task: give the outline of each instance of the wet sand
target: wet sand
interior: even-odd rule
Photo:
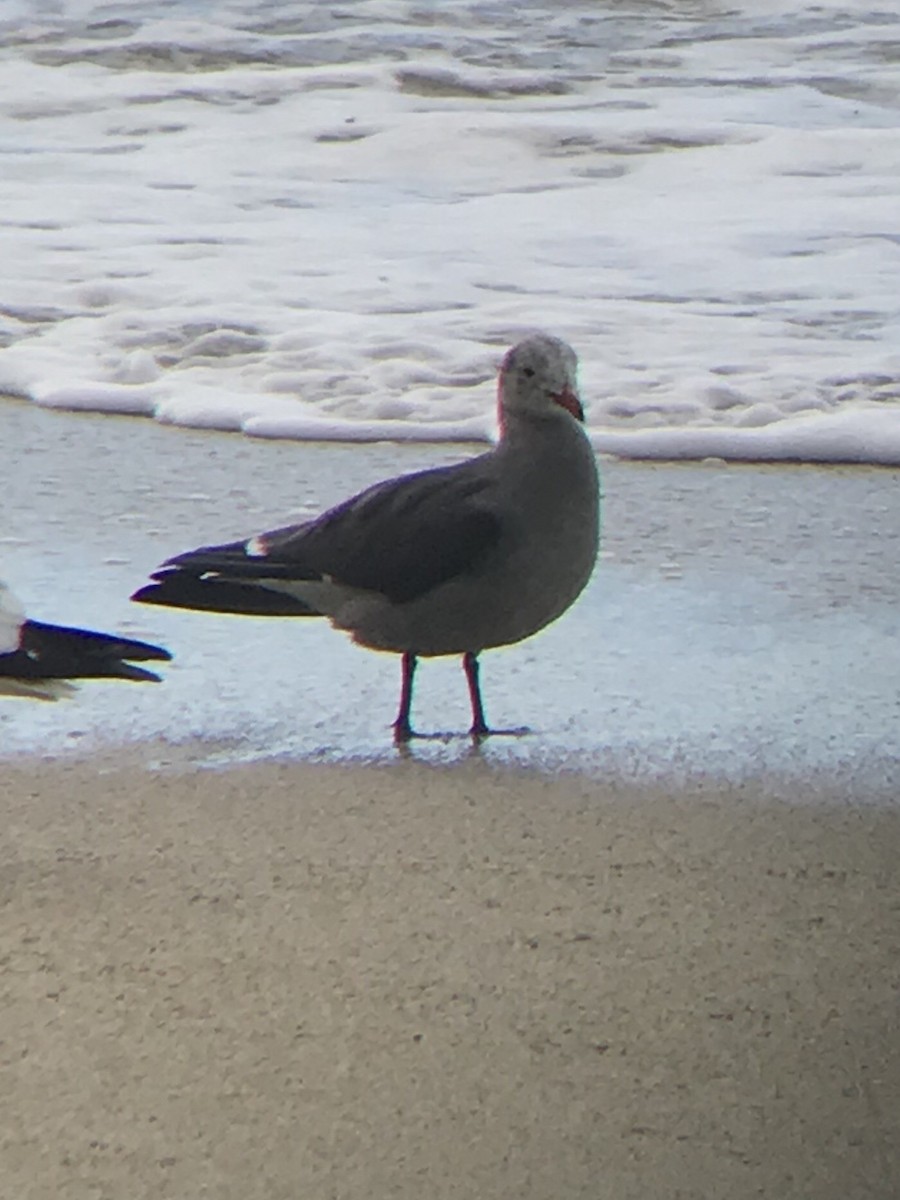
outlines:
[[[892,472],[606,464],[605,556],[585,599],[546,635],[484,661],[489,717],[534,727],[531,737],[489,741],[477,755],[463,736],[418,743],[401,759],[386,736],[396,697],[396,665],[312,624],[266,626],[136,608],[126,597],[160,559],[178,549],[272,525],[391,472],[460,456],[460,449],[274,445],[0,404],[0,470],[5,482],[3,572],[41,618],[86,623],[165,641],[177,653],[163,687],[86,687],[67,705],[5,704],[0,713],[3,920],[0,924],[0,1190],[11,1196],[255,1200],[397,1197],[847,1200],[900,1193],[897,968],[900,934],[896,623],[900,562]],[[464,728],[465,704],[457,666],[428,664],[419,681],[418,720],[425,728]]]
[[[834,770],[847,776],[857,797],[896,778],[900,700],[896,678],[900,545],[896,472],[881,469],[726,466],[720,463],[640,464],[602,461],[604,524],[602,558],[588,590],[565,618],[527,643],[484,655],[482,679],[489,721],[501,727],[530,727],[532,738],[498,740],[485,749],[490,761],[528,767],[591,770],[606,775],[652,774],[663,781],[696,769],[751,781],[774,771]],[[54,752],[135,741],[214,741],[219,762],[280,754],[341,762],[394,760],[389,733],[400,687],[397,658],[363,651],[319,622],[255,620],[148,608],[127,599],[163,559],[187,548],[242,536],[299,519],[389,474],[457,459],[484,447],[358,446],[262,442],[234,435],[167,428],[146,420],[42,411],[29,404],[0,402],[0,479],[4,481],[0,569],[36,618],[70,624],[89,623],[167,645],[176,655],[160,688],[86,688],[67,706],[0,706],[0,752]],[[417,678],[414,720],[423,730],[461,732],[469,723],[465,687],[457,662],[425,662]],[[416,756],[439,762],[457,758],[458,741],[416,746]]]
[[[75,762],[21,761],[4,769],[1,1136],[5,1193],[35,1200],[80,1197],[419,1197],[794,1198],[894,1197],[900,1184],[897,978],[900,811],[878,805],[851,807],[821,779],[779,798],[701,781],[678,791],[498,769],[476,760],[441,769],[415,762],[363,767],[277,763],[198,771],[185,760],[162,771],[116,757]]]

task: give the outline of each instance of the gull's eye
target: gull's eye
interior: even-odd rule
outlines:
[[[535,374],[535,369],[528,367],[523,368],[523,375],[529,378],[533,378]]]

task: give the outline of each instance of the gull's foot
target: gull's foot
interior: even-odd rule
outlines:
[[[446,743],[465,735],[461,733],[452,731],[443,731],[421,732],[410,729],[400,735],[395,729],[394,740],[398,745],[406,746],[411,741],[440,741]]]
[[[414,730],[409,724],[394,723],[392,727],[394,743],[399,747],[407,747],[411,741],[437,741],[448,743],[467,734],[452,731],[444,731],[422,732]],[[468,735],[475,743],[480,743],[490,737],[520,737],[531,734],[533,730],[526,726],[503,729],[493,729],[483,724],[470,728]]]
[[[472,739],[479,742],[490,736],[520,737],[532,733],[531,729],[525,726],[506,729],[492,729],[484,725],[473,725],[469,732]]]
[[[399,724],[395,722],[392,727],[394,743],[400,746],[406,746],[412,741],[442,741],[447,742],[460,735],[452,732],[422,732],[415,730],[408,724]]]
[[[395,721],[392,726],[394,742],[398,744],[406,744],[413,738],[419,736],[413,730],[408,721]]]

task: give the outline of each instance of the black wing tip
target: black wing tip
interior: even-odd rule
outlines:
[[[165,561],[160,569],[171,568],[186,568],[203,571],[209,563],[222,565],[249,557],[247,553],[247,540],[224,544],[204,546],[175,555]]]
[[[110,661],[134,659],[138,661],[171,661],[173,656],[170,651],[158,645],[120,635],[73,627],[51,624],[28,619],[23,625],[21,633],[21,643],[24,649],[36,652],[38,657],[44,653],[62,651]]]
[[[22,651],[0,656],[0,676],[28,683],[38,683],[42,681],[93,679],[121,679],[136,682],[161,682],[160,676],[127,660],[128,650],[123,648],[121,654],[106,647],[102,653],[93,654],[80,647],[67,650],[53,649],[45,655],[31,651]],[[171,658],[167,651],[151,657],[167,660]]]
[[[165,648],[151,644],[128,639],[123,643],[124,649],[122,656],[123,660],[172,662],[173,654]]]
[[[151,577],[153,581],[134,592],[131,597],[132,601],[163,607],[236,615],[253,616],[306,617],[321,615],[298,598],[257,586],[251,581],[245,582],[212,578],[207,580],[189,571],[159,571]]]
[[[157,594],[162,590],[157,583],[152,583],[143,586],[130,595],[130,600],[133,602],[153,604],[159,604],[162,602],[157,598]],[[158,577],[153,576],[154,579]]]
[[[130,662],[123,660],[115,664],[115,668],[110,677],[123,679],[134,682],[162,683],[161,677],[156,673],[134,665]]]

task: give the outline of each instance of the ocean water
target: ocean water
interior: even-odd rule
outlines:
[[[566,337],[579,351],[591,434],[598,449],[623,456],[900,463],[900,9],[881,0],[784,4],[770,0],[626,0],[554,2],[351,0],[334,3],[8,0],[0,11],[0,390],[52,407],[141,414],[172,425],[226,429],[269,438],[483,440],[494,436],[493,377],[504,347],[535,327]]]

